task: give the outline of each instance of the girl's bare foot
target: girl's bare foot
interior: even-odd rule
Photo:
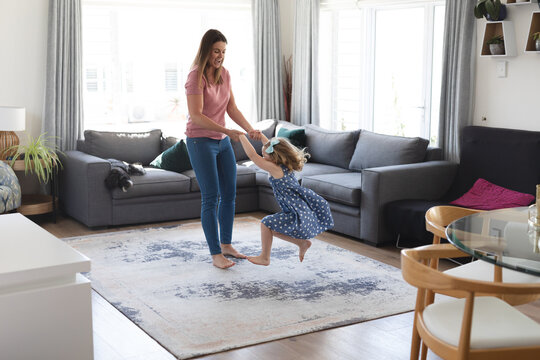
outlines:
[[[299,257],[301,262],[303,261],[304,257],[305,254],[312,244],[310,240],[304,240],[299,247]]]
[[[236,264],[232,261],[228,259],[222,254],[215,254],[217,255],[212,255],[212,257],[213,265],[221,269],[226,269],[231,267],[235,265]]]
[[[221,244],[222,254],[225,255],[229,255],[234,257],[243,259],[247,258],[247,256],[243,254],[238,252],[237,250],[233,248],[231,244]]]
[[[259,255],[260,256],[253,257],[251,256],[247,257],[247,260],[254,264],[260,265],[267,266],[270,264],[270,259],[268,258],[263,257]]]

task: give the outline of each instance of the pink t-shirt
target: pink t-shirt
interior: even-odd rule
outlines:
[[[204,77],[202,79],[202,89],[198,85],[198,69],[195,68],[190,71],[185,85],[186,95],[203,95],[203,106],[202,113],[219,125],[225,127],[225,114],[230,97],[231,90],[230,81],[230,73],[224,68],[222,68],[221,75],[223,79],[223,84],[218,84],[208,85]],[[224,133],[208,130],[194,123],[188,114],[188,121],[185,134],[189,137],[206,137],[220,140],[226,137]]]

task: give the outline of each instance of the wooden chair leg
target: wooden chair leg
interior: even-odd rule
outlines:
[[[426,294],[426,290],[419,288],[417,294],[414,316],[412,332],[411,348],[410,359],[413,360],[418,360],[419,355],[420,351],[420,347],[421,339],[417,329],[417,316],[423,308]]]
[[[419,356],[420,350],[420,344],[421,340],[418,332],[416,328],[416,319],[413,326],[411,350],[410,359],[411,360],[417,360]]]
[[[426,345],[422,341],[421,354],[421,360],[426,360],[427,356],[428,349]]]

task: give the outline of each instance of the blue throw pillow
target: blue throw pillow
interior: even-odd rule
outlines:
[[[150,165],[161,169],[168,170],[180,173],[181,172],[192,169],[186,145],[184,140],[180,140],[174,145],[169,148],[155,158],[150,164]]]
[[[300,148],[304,148],[306,144],[306,140],[305,129],[286,129],[282,127],[278,130],[277,137],[281,137],[289,139],[290,142],[295,146]]]

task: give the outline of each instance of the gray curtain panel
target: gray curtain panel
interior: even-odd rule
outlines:
[[[56,144],[62,150],[71,150],[76,148],[76,140],[82,137],[83,125],[82,90],[82,53],[81,48],[82,44],[81,29],[81,0],[49,0],[47,59],[46,88],[42,129],[47,135],[56,137]]]
[[[451,161],[459,161],[459,136],[462,128],[472,124],[472,117],[474,90],[475,64],[475,55],[474,51],[476,43],[474,34],[476,23],[473,10],[477,0],[455,0],[446,2],[446,18],[444,34],[444,46],[440,111],[439,138],[439,145],[443,150],[444,158]]]
[[[283,83],[283,68],[281,48],[279,8],[277,0],[252,0],[254,44],[255,66],[255,76],[257,113],[258,121],[266,119],[285,119]]]
[[[295,7],[294,34],[293,49],[292,84],[291,115],[291,122],[298,125],[312,124],[319,125],[318,79],[318,52],[319,0],[295,0]]]

